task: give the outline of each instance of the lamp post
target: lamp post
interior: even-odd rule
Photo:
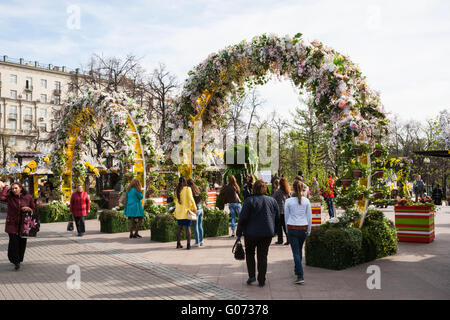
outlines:
[[[427,156],[425,159],[424,157],[424,163],[426,164],[427,176],[426,175],[427,179],[426,180],[427,186],[428,188],[429,182],[429,168],[430,160]],[[427,194],[428,196],[428,193]]]

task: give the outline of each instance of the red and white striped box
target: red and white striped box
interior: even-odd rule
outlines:
[[[217,196],[217,192],[214,190],[210,191],[208,191],[208,197],[206,203],[208,207],[215,207],[216,203]]]
[[[321,202],[311,202],[312,216],[312,224],[314,225],[318,225],[322,224],[321,205],[322,205]]]
[[[403,206],[397,205],[394,207],[395,213],[395,224],[397,231],[398,240],[404,242],[416,242],[429,243],[433,241],[435,237],[434,213],[431,207],[426,205],[420,206]]]
[[[147,198],[154,201],[156,205],[158,205],[162,206],[167,207],[167,197],[163,196],[164,197],[151,197]]]

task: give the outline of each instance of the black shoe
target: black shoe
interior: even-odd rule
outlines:
[[[190,250],[191,246],[190,244],[187,244],[187,248],[185,249]]]
[[[284,245],[289,245],[289,242],[285,242]]]
[[[131,232],[129,238],[132,239],[130,238],[134,238],[134,236]]]
[[[183,246],[179,243],[177,243],[177,248],[176,246],[177,250],[179,248],[183,248]]]
[[[304,284],[304,278],[302,277],[297,277],[297,279],[293,282],[296,284]]]
[[[284,243],[282,241],[278,241],[274,243],[278,245],[280,245]]]
[[[259,282],[258,285],[260,287],[264,287],[265,286],[265,282]]]
[[[257,280],[256,279],[255,277],[249,277],[247,281],[247,284],[250,285]]]
[[[142,238],[142,236],[136,233],[135,235],[134,233],[134,238]]]
[[[20,263],[16,263],[18,264],[15,264],[15,269],[16,271],[20,269]]]
[[[81,237],[82,235],[83,234],[79,232],[77,235],[77,236]]]

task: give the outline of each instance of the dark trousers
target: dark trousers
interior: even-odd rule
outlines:
[[[17,264],[23,262],[25,252],[26,248],[27,239],[15,234],[9,234],[8,256],[10,262],[14,264]]]
[[[255,250],[257,253],[257,262],[258,276],[257,278],[259,283],[265,283],[265,277],[267,269],[267,258],[270,245],[273,237],[252,238],[248,237],[244,237],[245,243],[245,250],[246,260],[248,272],[249,277],[255,277]]]
[[[278,242],[283,242],[283,230],[287,239],[287,233],[285,221],[285,216],[284,214],[280,214],[280,222],[277,228]]]
[[[81,216],[83,217],[74,217],[75,223],[77,230],[78,233],[85,233],[85,217]]]

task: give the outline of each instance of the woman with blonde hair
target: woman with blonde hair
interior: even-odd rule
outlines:
[[[200,189],[198,187],[195,183],[193,179],[188,179],[187,181],[187,185],[191,188],[197,209],[197,220],[194,221],[194,230],[195,242],[194,246],[196,247],[203,246],[203,242],[204,234],[202,223],[203,219],[203,208],[202,203],[204,200],[201,195]]]
[[[125,209],[124,213],[128,218],[130,222],[130,238],[143,238],[138,233],[143,219],[145,216],[141,201],[143,199],[142,188],[140,181],[138,179],[134,178],[130,183],[127,189],[127,197]],[[136,232],[133,234],[134,227]]]
[[[310,235],[312,223],[312,215],[311,206],[308,198],[302,196],[305,186],[300,180],[296,180],[293,185],[294,192],[293,196],[285,201],[285,206],[284,211],[288,240],[292,250],[295,266],[295,272],[296,278],[294,282],[296,284],[304,284],[304,277],[302,265],[302,248],[307,236]]]
[[[177,248],[183,248],[181,244],[181,231],[183,226],[186,227],[187,249],[188,250],[191,248],[190,243],[191,232],[190,228],[191,224],[191,220],[188,220],[188,212],[189,210],[197,213],[197,207],[193,195],[191,188],[187,184],[187,182],[185,178],[181,176],[177,187],[175,191],[174,199],[175,203],[175,209],[174,214],[177,221],[178,226],[177,233]]]
[[[229,205],[229,209],[232,219],[231,225],[232,233],[231,237],[235,237],[236,219],[236,215],[238,218],[242,208],[241,205],[241,201],[239,196],[240,192],[240,189],[237,183],[236,179],[232,174],[228,178],[228,184],[223,187],[219,195],[223,195],[224,205]]]

